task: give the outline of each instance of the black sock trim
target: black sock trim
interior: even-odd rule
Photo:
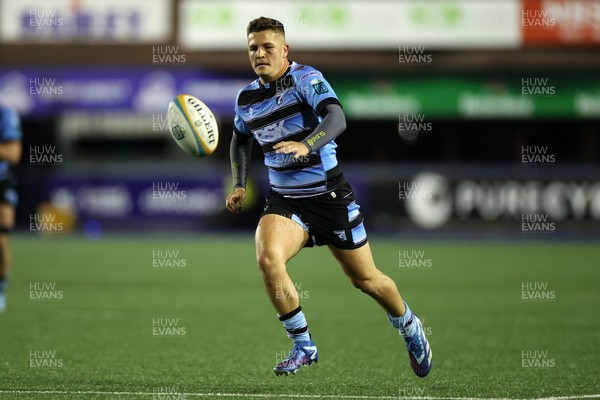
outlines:
[[[299,335],[307,332],[308,330],[308,326],[306,326],[304,327],[290,330],[286,329],[287,333],[290,335]]]
[[[279,320],[282,321],[288,320],[297,314],[302,311],[302,309],[300,305],[299,307],[289,313],[285,314],[286,315],[279,316]]]

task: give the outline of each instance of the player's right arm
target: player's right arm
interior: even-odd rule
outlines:
[[[226,207],[228,211],[237,214],[242,210],[243,203],[245,199],[248,165],[251,153],[252,144],[253,138],[248,127],[238,113],[236,100],[236,106],[234,122],[234,128],[230,148],[230,158],[233,183],[233,191],[227,196],[226,203]]]
[[[233,190],[226,199],[226,208],[233,213],[240,213],[245,198],[248,164],[251,152],[252,142],[252,137],[250,137],[239,135],[234,131],[231,142],[230,149],[230,157],[233,182]]]

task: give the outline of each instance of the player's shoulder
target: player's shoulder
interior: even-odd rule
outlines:
[[[245,86],[241,88],[239,92],[241,93],[241,92],[250,90],[254,90],[259,88],[259,79],[257,78]]]
[[[251,91],[259,89],[259,80],[258,78],[254,80],[247,85],[243,87],[239,90],[237,95],[236,98],[236,103],[242,93]]]
[[[320,71],[313,67],[308,65],[300,64],[293,62],[291,66],[289,74],[293,76],[296,82],[300,82],[311,77],[315,77],[317,76],[321,77],[324,75]]]

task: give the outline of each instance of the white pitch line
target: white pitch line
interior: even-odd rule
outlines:
[[[491,398],[469,397],[445,397],[425,396],[403,397],[398,397],[397,400],[568,400],[589,399],[593,399],[600,398],[600,394],[594,394],[590,395],[577,395],[558,397],[529,398]]]
[[[398,396],[372,396],[350,395],[313,395],[291,394],[266,394],[244,393],[221,393],[217,392],[211,393],[174,393],[140,392],[88,391],[67,391],[49,390],[45,391],[41,390],[0,390],[0,394],[58,394],[68,395],[72,394],[83,395],[111,395],[134,396],[164,396],[207,397],[214,397],[233,398],[237,397],[248,398],[268,398],[313,399],[340,399],[371,400],[398,400]],[[485,399],[488,400],[500,400],[498,399]]]
[[[571,396],[555,397],[550,397],[535,399],[538,400],[570,400],[585,399],[589,399],[600,398],[600,394],[594,394],[590,395],[575,395]]]
[[[567,400],[590,399],[600,399],[600,394],[580,395],[575,395],[567,396],[520,399],[510,398],[459,397],[413,396],[404,397],[394,396],[341,395],[316,395],[294,394],[266,394],[244,393],[222,393],[218,392],[210,393],[173,393],[110,391],[71,391],[49,390],[0,390],[0,394],[34,394],[45,395],[50,394],[73,395],[109,395],[132,396],[159,396],[163,395],[174,396],[207,397],[215,397],[232,398],[236,397],[253,398],[286,398],[309,399],[370,399],[383,400],[387,399],[400,400]]]

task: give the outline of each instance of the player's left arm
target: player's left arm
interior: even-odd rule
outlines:
[[[283,141],[278,143],[273,147],[277,153],[294,154],[294,159],[308,154],[317,151],[325,145],[333,140],[346,130],[346,119],[342,107],[338,104],[327,104],[323,110],[323,120],[307,138],[300,142],[288,141]]]

